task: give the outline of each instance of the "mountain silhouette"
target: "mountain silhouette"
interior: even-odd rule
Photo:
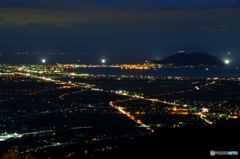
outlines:
[[[172,55],[167,58],[163,60],[153,60],[152,63],[163,64],[172,63],[176,66],[180,66],[193,65],[202,65],[202,64],[206,66],[219,66],[217,67],[225,66],[225,63],[220,60],[216,57],[210,55],[206,53],[190,53],[180,52],[182,53],[177,53],[173,55]]]

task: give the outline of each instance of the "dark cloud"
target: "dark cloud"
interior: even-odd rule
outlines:
[[[216,22],[216,23],[211,24],[210,27],[205,27],[200,30],[204,31],[227,31],[228,29],[228,28]]]
[[[28,7],[41,8],[61,9],[92,10],[100,10],[111,9],[116,10],[114,9],[121,10],[154,10],[174,8],[196,9],[197,8],[214,8],[225,7],[223,8],[230,7],[240,7],[240,1],[238,0],[1,0],[0,2],[0,6],[2,5],[12,7],[23,7],[24,5]]]
[[[145,11],[134,11],[128,10],[124,11],[120,10],[110,10],[90,11],[82,10],[84,11],[76,10],[67,10],[49,9],[15,8],[0,8],[0,18],[1,20],[0,25],[6,24],[11,25],[25,26],[29,24],[54,24],[58,26],[67,27],[71,26],[75,24],[80,24],[83,22],[96,22],[94,23],[103,22],[115,22],[138,21],[154,20],[169,19],[183,19],[190,18],[188,19],[197,18],[204,18],[217,17],[240,16],[240,8],[230,9],[220,9],[198,10],[195,11],[191,10],[171,9],[167,10]],[[210,28],[205,28],[205,30],[225,30],[227,29],[217,24],[212,24]]]
[[[4,23],[2,18],[0,18],[0,25],[3,25]]]
[[[101,8],[98,4],[96,0],[56,0],[39,0],[37,4],[39,7],[43,8],[47,8],[64,9],[77,9],[92,10],[96,9],[100,7]]]

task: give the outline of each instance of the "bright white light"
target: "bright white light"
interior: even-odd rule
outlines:
[[[105,59],[102,59],[102,63],[105,63]]]
[[[228,64],[229,64],[229,60],[225,60],[225,63]]]
[[[206,108],[202,108],[202,112],[204,113],[208,112],[208,109]]]
[[[47,61],[44,59],[42,59],[42,63],[45,63]]]

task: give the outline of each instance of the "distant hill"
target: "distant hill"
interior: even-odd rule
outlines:
[[[155,60],[151,62],[154,63],[161,64],[174,63],[175,66],[179,66],[194,65],[199,65],[203,64],[209,66],[225,66],[225,63],[220,60],[216,57],[214,57],[206,53],[190,53],[180,52],[182,53],[177,53],[173,55],[172,55],[167,58],[163,60]]]
[[[145,135],[133,138],[132,140],[129,140],[120,144],[118,148],[96,154],[96,159],[102,159],[100,158],[109,159],[140,159],[157,158],[161,159],[170,158],[184,159],[207,158],[217,158],[219,157],[224,159],[227,158],[239,158],[239,154],[236,156],[211,156],[210,153],[211,150],[220,151],[236,151],[240,152],[239,142],[240,142],[238,127],[240,123],[240,119],[232,119],[232,120],[219,123],[215,125],[199,126],[198,125],[179,128],[160,129],[149,135]]]

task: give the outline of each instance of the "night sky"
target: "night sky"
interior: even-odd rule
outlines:
[[[106,63],[110,64],[115,63],[142,63],[146,60],[163,59],[180,50],[184,50],[188,52],[204,52],[217,57],[222,60],[229,59],[232,63],[236,63],[240,61],[240,0],[0,0],[0,55],[0,63],[35,63],[42,58],[46,59],[47,63],[77,63],[77,59],[82,63],[88,64],[93,63],[100,63],[102,59],[106,59]],[[28,52],[28,55],[16,55],[15,52]],[[53,54],[55,55],[43,54],[44,53],[66,53],[65,55]],[[35,52],[41,53],[37,55],[31,55]]]

